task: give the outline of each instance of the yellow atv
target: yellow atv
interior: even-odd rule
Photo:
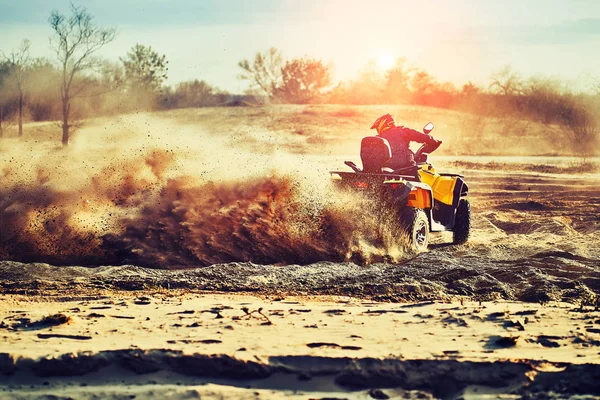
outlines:
[[[442,142],[434,142],[422,145],[413,156],[417,165],[398,170],[392,170],[383,166],[391,157],[391,150],[387,140],[379,136],[369,136],[362,139],[360,156],[363,166],[362,171],[351,161],[344,162],[354,171],[331,171],[334,181],[341,189],[359,191],[376,201],[381,202],[380,206],[393,210],[409,248],[416,252],[426,251],[428,245],[430,232],[452,231],[454,244],[461,244],[468,240],[470,232],[470,205],[467,199],[468,187],[462,175],[437,172],[433,165],[428,162],[428,155],[439,147]],[[423,129],[424,133],[429,134],[433,128],[433,124],[429,123]]]

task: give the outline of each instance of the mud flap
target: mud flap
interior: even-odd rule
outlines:
[[[458,177],[456,181],[453,193],[453,200],[452,205],[455,211],[458,206],[459,201],[462,196],[466,196],[468,190],[468,186],[467,185],[462,178]]]
[[[398,185],[398,187],[384,186],[385,190],[384,198],[386,202],[389,202],[390,206],[399,211],[406,205],[409,195],[412,189],[412,185],[408,183],[404,185]]]
[[[466,196],[468,191],[468,186],[462,178],[457,178],[453,194],[453,200],[451,217],[450,224],[446,228],[449,230],[453,230],[455,226],[456,222],[456,213],[460,200],[462,196]]]

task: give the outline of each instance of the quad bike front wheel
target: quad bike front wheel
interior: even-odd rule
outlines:
[[[402,209],[401,216],[401,220],[406,241],[408,248],[414,252],[419,253],[427,250],[429,238],[429,221],[424,211],[420,209],[409,207]]]
[[[465,243],[468,239],[470,235],[471,224],[470,217],[470,202],[466,199],[460,199],[456,212],[455,221],[453,232],[453,244],[460,244]]]

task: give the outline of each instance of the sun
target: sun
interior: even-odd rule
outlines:
[[[391,52],[385,51],[386,52],[382,52],[377,56],[376,60],[376,64],[379,69],[386,71],[392,68],[395,64],[395,58]]]

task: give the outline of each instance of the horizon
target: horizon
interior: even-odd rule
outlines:
[[[175,3],[162,0],[138,1],[88,0],[74,3],[86,7],[98,25],[117,28],[118,36],[99,52],[99,56],[113,62],[124,56],[137,43],[151,47],[169,61],[168,85],[196,79],[233,94],[242,94],[248,85],[237,77],[242,72],[237,63],[244,59],[252,60],[255,54],[275,46],[286,59],[305,56],[318,59],[333,66],[333,82],[350,81],[371,61],[376,63],[382,71],[389,67],[390,61],[405,57],[407,65],[424,69],[440,82],[450,82],[459,87],[470,81],[482,86],[489,84],[491,74],[508,65],[524,77],[541,76],[560,79],[574,90],[585,90],[596,79],[595,72],[600,70],[600,57],[595,50],[600,43],[600,3],[588,0],[570,1],[506,1],[501,3],[471,0],[413,3],[407,1],[377,0],[369,2],[330,0],[321,1],[261,0],[250,3],[242,0],[208,1],[179,0]],[[53,9],[68,15],[69,1],[24,0],[17,3],[1,0],[0,4],[5,11],[0,16],[0,50],[8,53],[24,39],[31,40],[31,56],[53,58],[47,42],[51,32],[47,19]]]

